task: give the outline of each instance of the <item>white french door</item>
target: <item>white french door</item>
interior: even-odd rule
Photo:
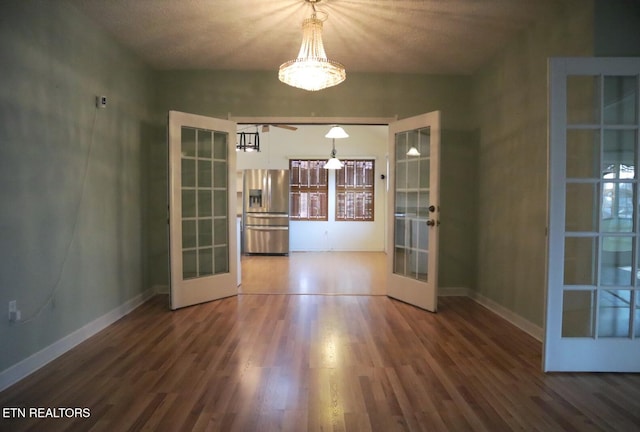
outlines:
[[[550,179],[549,206],[548,271],[544,352],[544,371],[614,371],[640,372],[640,195],[638,170],[640,154],[640,58],[553,58],[549,65],[549,168]]]
[[[171,308],[175,309],[237,294],[237,260],[236,215],[235,146],[236,122],[173,111],[169,111],[169,196],[170,282]]]
[[[389,240],[387,249],[388,265],[387,295],[430,311],[437,312],[438,260],[439,197],[440,133],[440,112],[433,112],[389,123],[389,191],[387,227]]]

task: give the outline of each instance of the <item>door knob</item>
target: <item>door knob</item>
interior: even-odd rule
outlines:
[[[431,219],[430,219],[426,222],[428,226],[435,226],[435,220]]]
[[[428,208],[429,211],[431,212],[435,212],[436,208],[434,205],[430,205]]]

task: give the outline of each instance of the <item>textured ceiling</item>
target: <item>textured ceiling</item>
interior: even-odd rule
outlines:
[[[324,27],[323,39],[328,58],[345,64],[347,71],[374,72],[463,74],[473,73],[519,32],[564,0],[322,0],[316,7],[329,15]],[[312,13],[310,5],[302,0],[68,0],[154,68],[163,69],[276,70],[280,64],[296,57],[301,41],[301,22]]]

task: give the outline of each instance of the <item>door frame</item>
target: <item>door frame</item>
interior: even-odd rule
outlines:
[[[398,114],[393,117],[299,117],[255,116],[235,116],[229,113],[228,119],[239,124],[281,124],[304,125],[326,125],[337,124],[344,125],[385,126],[389,127],[391,123],[403,120],[398,118]],[[390,185],[390,173],[389,154],[384,163],[385,174],[386,200],[389,201]],[[383,233],[384,239],[384,252],[388,254],[389,246],[389,242],[393,240],[389,238],[388,219],[388,211],[385,210],[385,228]],[[386,209],[388,205],[386,201],[383,205]],[[418,116],[430,113],[421,113],[416,116]],[[431,112],[439,112],[439,110],[435,110]],[[384,295],[389,295],[387,291]]]
[[[243,124],[279,124],[304,125],[331,125],[335,124],[346,125],[381,126],[385,126],[389,127],[389,124],[398,121],[398,116],[390,117],[287,117],[265,116],[233,116],[230,112],[228,119],[237,123],[238,125]],[[386,181],[385,185],[387,194],[389,191],[389,169],[388,160],[384,160],[383,163]],[[386,226],[384,232],[384,251],[386,252],[389,241]],[[383,213],[387,218],[387,211]],[[382,204],[386,207],[386,202]]]

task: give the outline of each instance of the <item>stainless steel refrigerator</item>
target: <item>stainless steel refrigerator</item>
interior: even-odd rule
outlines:
[[[257,169],[257,170],[244,170],[243,183],[243,252],[247,254],[289,254],[289,170],[277,170]]]

